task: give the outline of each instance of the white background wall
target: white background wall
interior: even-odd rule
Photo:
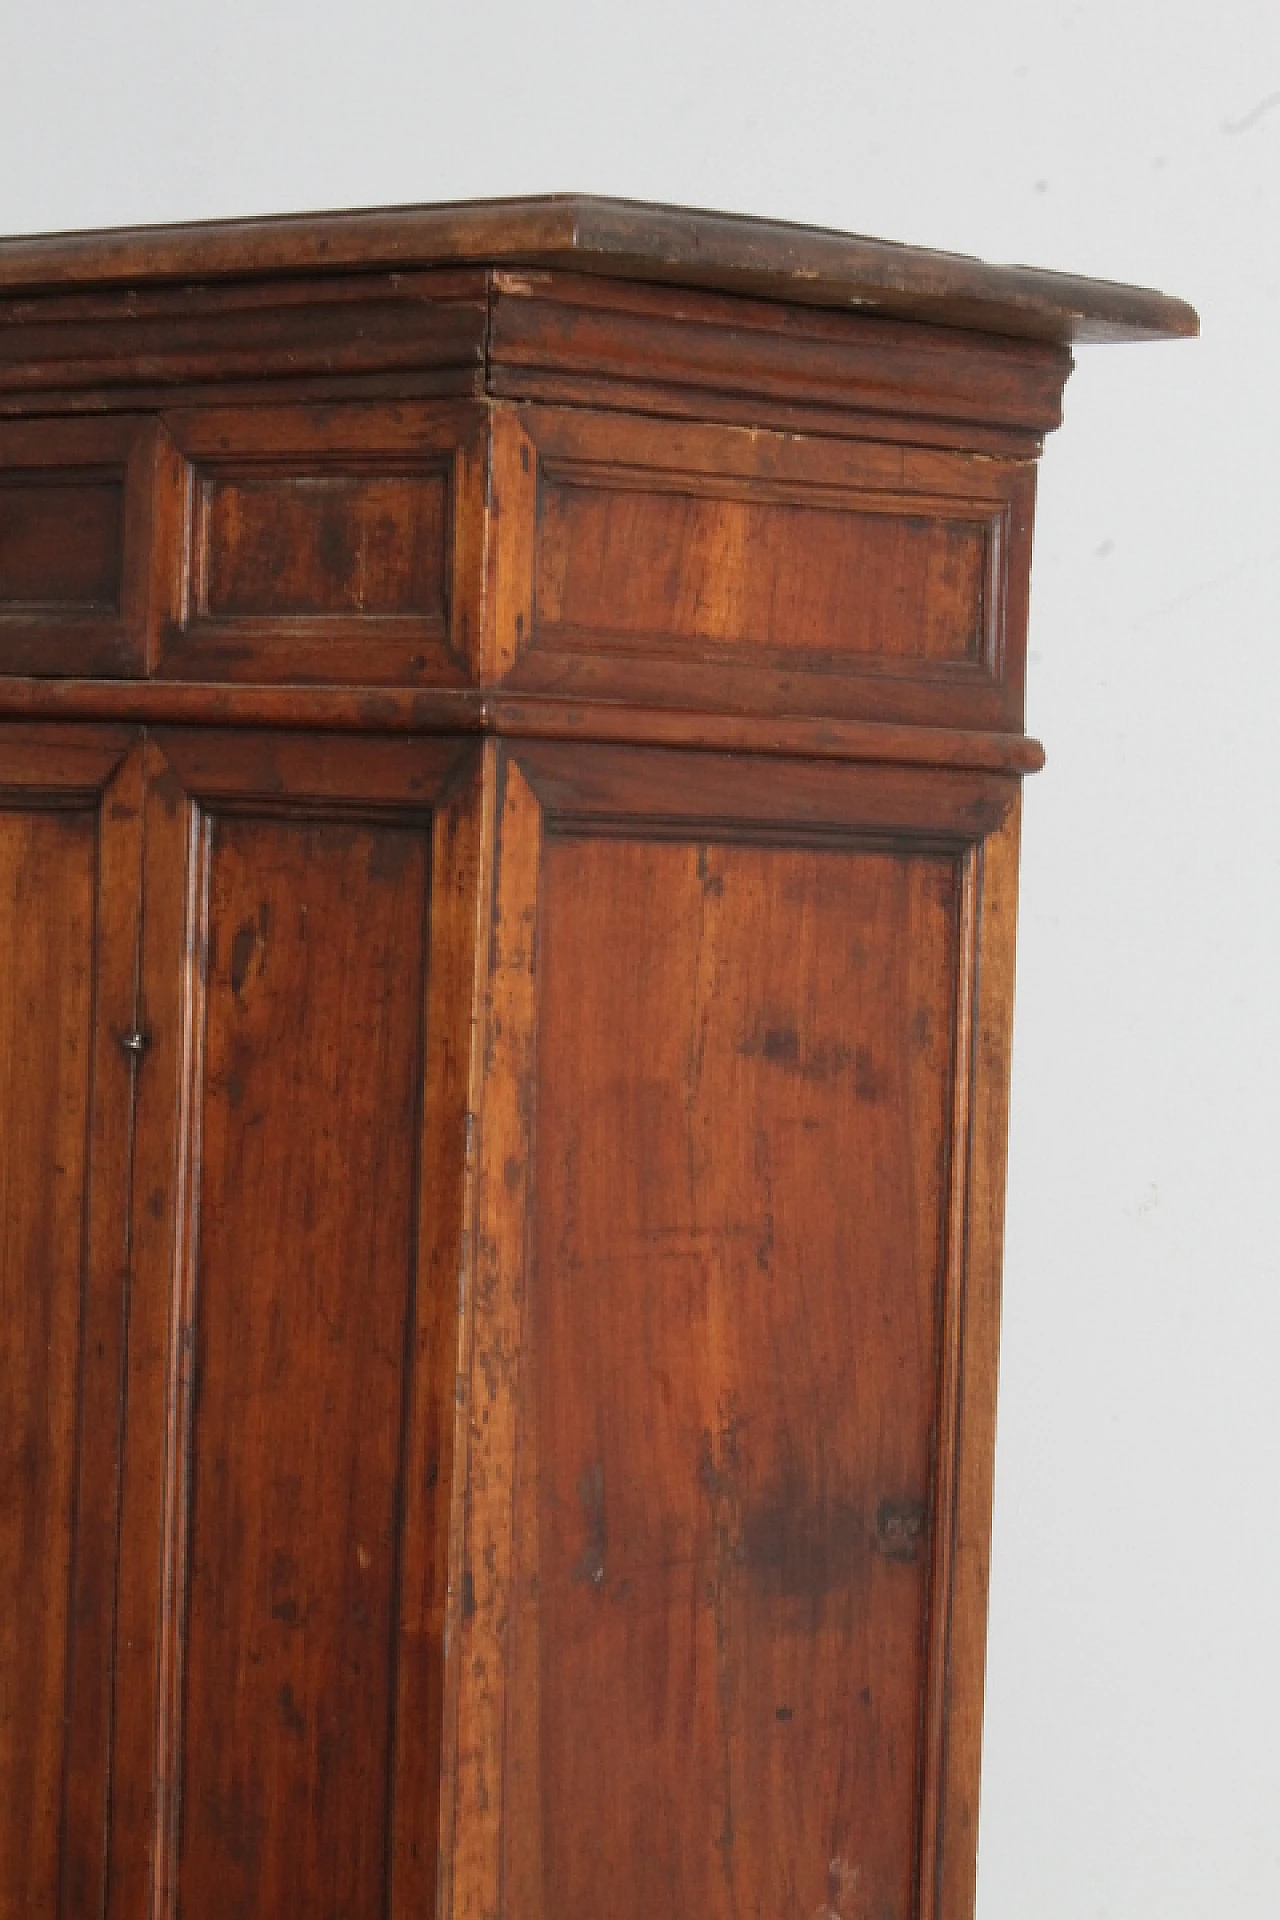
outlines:
[[[1278,1046],[1280,577],[1280,7],[1272,0],[895,0],[552,0],[472,6],[392,0],[118,0],[111,8],[0,0],[0,233],[560,189],[600,191],[787,217],[1012,260],[1149,283],[1193,299],[1204,317],[1201,343],[1083,350],[1042,475],[1032,626],[1031,719],[1051,758],[1028,788],[979,1912],[982,1920],[1268,1920],[1280,1915],[1280,1299]]]

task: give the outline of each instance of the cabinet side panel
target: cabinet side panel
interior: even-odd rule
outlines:
[[[412,1362],[430,831],[423,823],[226,815],[206,821],[203,938],[207,962],[193,1295],[188,1310],[192,1376],[186,1426],[185,1680],[181,1727],[178,1910],[185,1920],[306,1912],[317,1920],[354,1920],[385,1912],[389,1863],[407,1383]]]
[[[521,1488],[537,1462],[537,1521],[518,1520],[516,1668],[537,1664],[540,1735],[536,1765],[511,1773],[513,1834],[535,1819],[541,1834],[541,1912],[565,1920],[729,1919],[744,1912],[907,1919],[915,1910],[930,1589],[931,1501],[949,1179],[961,862],[956,852],[605,838],[568,830],[548,834],[540,893],[534,1236],[527,1328]]]
[[[56,1912],[66,1703],[83,1276],[82,1237],[85,1205],[96,817],[91,811],[0,811],[0,1321],[0,1556],[5,1600],[0,1605],[0,1913],[49,1916]]]

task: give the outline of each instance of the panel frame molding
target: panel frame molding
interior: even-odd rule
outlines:
[[[509,1780],[537,1770],[537,1656],[522,1661],[518,1582],[537,1558],[522,1362],[527,1351],[538,1034],[537,948],[542,849],[552,835],[951,855],[957,861],[960,892],[944,1233],[939,1281],[921,1747],[912,1920],[964,1920],[972,1910],[992,1484],[982,1448],[994,1422],[1019,784],[1013,777],[780,761],[764,794],[755,771],[732,758],[637,748],[495,746],[494,819],[487,899],[489,967],[474,1234],[458,1691],[454,1705],[457,1775],[450,1920],[484,1920],[508,1912],[539,1920],[543,1912],[536,1838],[503,1818]],[[951,1721],[957,1702],[977,1699],[977,1720]]]
[[[317,825],[415,825],[426,838],[429,893],[425,903],[413,1240],[404,1337],[390,1659],[383,1912],[397,1916],[419,1912],[439,1869],[438,1813],[429,1774],[444,1764],[438,1742],[405,1740],[405,1719],[416,1727],[443,1692],[457,1352],[454,1300],[440,1278],[460,1262],[460,1162],[465,1134],[466,1087],[455,1071],[459,1015],[473,993],[471,927],[455,911],[474,864],[477,743],[457,738],[332,740],[325,736],[172,729],[149,736],[141,1003],[150,1043],[142,1067],[133,1175],[135,1302],[130,1333],[121,1604],[115,1639],[119,1724],[115,1731],[115,1812],[110,1831],[108,1915],[174,1920],[178,1911],[185,1737],[185,1656],[198,1343],[201,1103],[207,972],[201,931],[208,899],[212,824],[217,817]],[[424,1479],[412,1472],[410,1447],[428,1451],[436,1471]]]
[[[734,473],[718,477],[674,467],[658,470],[612,462],[551,458],[538,462],[538,516],[544,509],[543,488],[583,489],[642,497],[666,497],[823,511],[882,520],[924,518],[936,523],[975,527],[983,541],[980,641],[979,651],[961,656],[889,655],[867,648],[768,646],[749,643],[751,660],[769,671],[817,671],[835,677],[874,675],[914,681],[930,678],[998,683],[1003,668],[1003,550],[1009,536],[1010,503],[994,506],[989,498],[845,487],[800,479],[753,481]],[[694,652],[711,664],[748,663],[742,641],[691,637],[664,630],[577,627],[565,622],[544,623],[536,616],[532,646],[550,631],[556,636],[550,652],[592,652],[603,644],[611,656],[686,658]]]
[[[742,721],[853,723],[1015,733],[1023,726],[1030,548],[1035,496],[1035,465],[1017,459],[680,421],[671,423],[630,415],[593,415],[566,408],[497,404],[493,410],[493,530],[488,561],[489,607],[483,664],[484,686],[500,701],[553,699],[596,707],[741,716]],[[546,487],[566,483],[669,498],[817,508],[892,519],[975,524],[984,530],[979,657],[939,659],[840,646],[838,634],[815,635],[812,647],[767,647],[749,641],[544,625],[538,603],[538,571]]]
[[[481,627],[482,535],[487,458],[485,408],[457,401],[394,405],[350,401],[321,410],[299,407],[214,407],[170,411],[164,421],[180,460],[181,536],[166,560],[169,585],[154,666],[157,679],[300,686],[346,683],[366,688],[423,686],[445,694],[474,686]],[[240,482],[256,487],[274,479],[283,488],[306,482],[441,481],[445,500],[439,555],[442,604],[439,612],[288,614],[265,610],[234,615],[209,614],[204,604],[208,567],[209,497],[218,485]]]

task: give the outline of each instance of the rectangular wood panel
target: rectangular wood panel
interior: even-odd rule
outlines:
[[[506,1720],[504,1883],[510,1911],[558,1917],[734,1916],[748,1896],[765,1913],[863,1913],[900,1920],[916,1915],[931,1670],[935,1476],[948,1288],[965,856],[959,847],[741,844],[568,818],[546,834],[537,896],[536,1049],[525,1068],[532,1140],[529,1292],[521,1319]]]
[[[660,492],[622,481],[611,485],[548,476],[542,488],[536,593],[537,633],[550,644],[565,647],[612,635],[620,647],[637,644],[684,654],[731,649],[766,660],[775,653],[817,665],[834,653],[892,661],[982,662],[987,649],[986,589],[990,524],[972,517],[809,503],[802,498],[758,500],[672,481]]]
[[[189,1408],[178,1912],[187,1920],[294,1911],[346,1920],[386,1911],[407,1357],[413,1310],[430,833],[406,824],[215,817],[208,824],[204,939],[208,956],[197,1187],[199,1214],[190,1323],[195,1382]]]
[[[497,407],[494,416],[493,467],[497,541],[486,643],[487,673],[507,691],[665,708],[888,721],[1005,730],[1021,726],[1033,468],[1018,461],[920,448],[535,407]]]
[[[418,614],[444,620],[448,473],[367,476],[286,471],[282,473],[219,479],[204,486],[196,549],[202,565],[200,612],[212,618],[288,615],[365,616]]]
[[[767,782],[735,756],[544,744],[498,758],[480,1141],[459,1692],[453,1914],[734,1920],[745,1911],[846,1920],[959,1920],[972,1879],[979,1723],[947,1716],[979,1681],[990,1500],[980,1437],[990,1429],[999,1263],[988,1212],[1002,1143],[1013,782],[982,775],[773,761]]]
[[[484,414],[475,407],[417,402],[411,405],[220,409],[171,415],[168,422],[186,461],[189,495],[183,575],[162,640],[159,672],[167,678],[310,683],[462,687],[472,682],[480,629],[481,538],[484,492]]]
[[[133,1156],[134,1228],[107,1920],[301,1913],[365,1920],[420,1912],[437,1878],[443,1673],[457,1339],[454,1314],[466,1082],[452,1045],[472,1006],[472,946],[455,900],[475,852],[460,742],[201,729],[157,731],[149,741],[141,995],[146,1036]]]

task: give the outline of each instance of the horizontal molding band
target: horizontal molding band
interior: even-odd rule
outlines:
[[[256,685],[153,680],[0,679],[0,716],[196,726],[256,726],[268,728],[405,733],[480,732],[482,724],[482,696],[477,689],[365,689],[353,687]]]
[[[462,690],[356,689],[341,687],[254,686],[156,681],[0,678],[0,719],[112,722],[137,725],[248,726],[283,729],[404,734],[456,733],[601,744],[646,745],[804,759],[880,762],[1021,774],[1037,772],[1045,763],[1042,745],[1027,735],[862,721],[708,713]]]
[[[484,730],[506,737],[589,741],[602,744],[650,745],[795,758],[884,762],[1022,774],[1040,771],[1046,757],[1039,741],[1021,734],[905,725],[887,722],[707,713],[582,702],[566,703],[525,696],[494,694],[486,698]]]

